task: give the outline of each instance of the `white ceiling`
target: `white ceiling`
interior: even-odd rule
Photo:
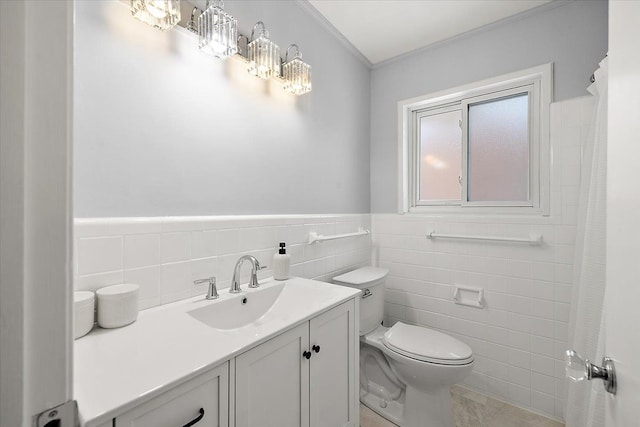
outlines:
[[[361,52],[371,63],[375,64],[416,49],[424,47],[547,3],[552,0],[307,0],[317,10]]]

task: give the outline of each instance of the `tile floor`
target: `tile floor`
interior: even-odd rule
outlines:
[[[564,424],[545,417],[510,405],[461,387],[452,388],[452,403],[456,427],[564,427]],[[397,427],[365,406],[361,404],[361,427]]]

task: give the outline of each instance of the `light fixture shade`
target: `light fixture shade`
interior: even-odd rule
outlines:
[[[223,5],[223,0],[216,0],[212,1],[207,1],[207,6],[204,12],[198,18],[199,49],[204,52],[211,54],[220,59],[224,59],[234,55],[237,51],[237,20],[222,9]]]
[[[180,10],[180,0],[131,0],[131,11],[133,16],[137,19],[163,31],[171,29],[179,22],[181,17]]]
[[[262,22],[258,22],[254,27],[261,25],[262,29],[258,37],[253,41],[253,30],[252,33],[252,41],[247,45],[249,65],[248,72],[251,74],[263,79],[280,76],[280,55],[278,45],[273,42],[269,39],[269,34]]]
[[[285,61],[287,60],[289,51],[290,49],[295,48],[296,52],[293,59],[287,62],[283,65],[283,71],[282,76],[285,81],[284,89],[288,92],[297,95],[301,95],[309,92],[312,90],[311,77],[311,66],[301,60],[302,56],[297,45],[293,44],[288,47]]]

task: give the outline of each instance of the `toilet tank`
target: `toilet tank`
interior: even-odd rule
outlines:
[[[360,305],[360,335],[364,335],[372,331],[379,326],[383,319],[384,307],[384,299],[385,279],[388,274],[388,270],[383,268],[369,267],[364,267],[332,278],[335,284],[356,288],[362,290]]]

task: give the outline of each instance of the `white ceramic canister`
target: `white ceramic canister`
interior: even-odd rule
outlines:
[[[76,291],[74,294],[74,302],[73,321],[74,339],[80,338],[90,332],[94,325],[95,308],[95,300],[94,293],[90,291]]]
[[[118,328],[132,323],[137,319],[138,311],[138,305],[139,285],[135,284],[120,284],[106,287],[96,290],[97,302],[97,316],[99,326],[103,328]]]

